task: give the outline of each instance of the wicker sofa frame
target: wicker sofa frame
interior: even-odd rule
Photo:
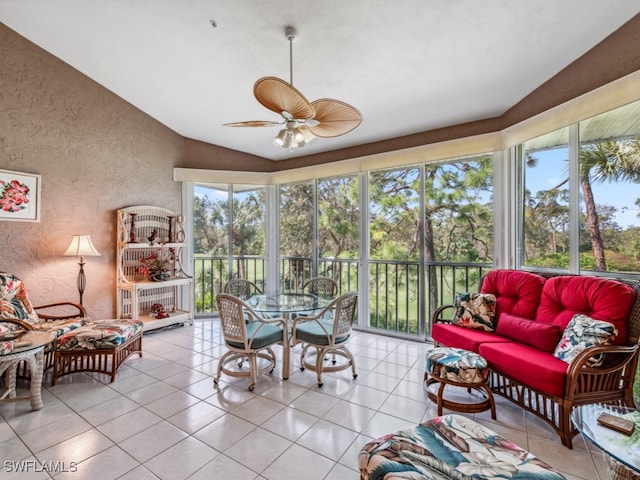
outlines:
[[[633,388],[637,370],[640,332],[640,281],[621,279],[614,279],[632,287],[637,295],[629,314],[628,323],[628,341],[626,346],[601,346],[588,348],[576,357],[567,369],[564,393],[561,397],[547,394],[495,371],[490,364],[489,385],[494,394],[500,395],[544,420],[555,430],[566,447],[572,448],[572,440],[578,432],[570,421],[570,414],[574,407],[585,404],[606,403],[634,406]],[[451,323],[450,318],[444,318],[443,313],[454,306],[445,305],[436,309],[431,319],[432,323]],[[601,352],[607,354],[607,361],[602,367],[592,368],[586,366],[591,356]],[[550,277],[556,275],[544,275]]]

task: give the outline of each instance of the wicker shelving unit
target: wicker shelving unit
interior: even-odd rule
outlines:
[[[137,318],[144,322],[144,331],[156,329],[176,324],[193,323],[193,279],[185,273],[182,267],[182,257],[186,239],[182,221],[182,216],[167,209],[153,206],[131,206],[117,211],[117,306],[119,318]],[[163,281],[149,281],[141,271],[141,260],[154,254],[161,255],[170,260],[169,278]],[[152,313],[152,307],[156,304],[161,304],[169,315],[160,319]]]

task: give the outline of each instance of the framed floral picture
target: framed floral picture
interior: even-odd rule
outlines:
[[[3,170],[0,169],[0,221],[13,221],[40,222],[41,175]]]

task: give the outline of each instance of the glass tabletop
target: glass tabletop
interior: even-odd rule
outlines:
[[[574,409],[571,415],[572,421],[578,430],[585,437],[606,453],[633,471],[640,473],[640,412],[632,408],[598,404],[580,406]],[[598,424],[598,417],[604,412],[634,421],[636,425],[634,432],[629,436]]]
[[[0,359],[4,358],[8,358],[15,354],[42,347],[54,340],[55,336],[49,332],[29,331],[15,340],[15,344],[9,349],[0,348]]]
[[[256,312],[265,313],[288,313],[317,310],[323,308],[330,303],[332,299],[322,298],[312,294],[296,293],[284,293],[277,292],[273,293],[254,294],[246,301]]]

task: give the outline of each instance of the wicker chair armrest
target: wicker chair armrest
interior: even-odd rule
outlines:
[[[28,331],[34,330],[34,329],[33,325],[27,322],[17,318],[0,318],[0,323],[11,323],[19,326],[24,329]]]
[[[292,345],[296,345],[298,343],[296,326],[299,323],[315,322],[319,327],[326,338],[328,343],[331,343],[331,337],[332,331],[330,332],[322,322],[320,322],[321,317],[319,315],[310,316],[298,317],[294,320],[292,328],[293,337],[292,341]]]
[[[282,330],[282,342],[283,348],[289,348],[289,339],[287,331],[287,321],[283,318],[269,318],[269,319],[257,317],[256,323],[260,323],[260,324],[253,333],[252,336],[247,338],[247,342],[250,349],[254,341],[263,327],[270,324],[280,326]]]
[[[576,356],[569,365],[565,390],[565,396],[569,395],[572,396],[577,391],[577,387],[581,384],[580,380],[580,376],[592,376],[597,375],[602,376],[614,374],[623,370],[635,361],[639,346],[638,344],[619,346],[610,345],[589,347]],[[599,354],[606,354],[608,359],[611,354],[616,354],[615,361],[605,361],[604,365],[597,367],[592,367],[588,366],[589,359],[593,356]]]
[[[323,318],[330,312],[332,316],[337,304],[339,299],[335,299],[332,301],[320,311],[314,314],[310,315],[298,315],[294,320],[292,325],[294,330],[297,323],[304,323],[310,321],[317,321]]]
[[[37,311],[39,319],[46,321],[62,320],[76,318],[87,317],[87,312],[84,306],[78,303],[67,301],[64,302],[60,302],[44,305],[33,307]],[[78,310],[75,312],[63,315],[47,313],[46,310],[61,307],[70,307],[69,310]]]
[[[279,324],[284,328],[286,328],[286,321],[284,318],[280,317],[272,317],[266,318],[262,317],[258,319],[261,323],[268,324]]]
[[[451,318],[446,318],[442,317],[443,312],[444,312],[455,307],[452,305],[444,305],[437,308],[434,312],[431,317],[431,325],[438,323],[451,323]]]

